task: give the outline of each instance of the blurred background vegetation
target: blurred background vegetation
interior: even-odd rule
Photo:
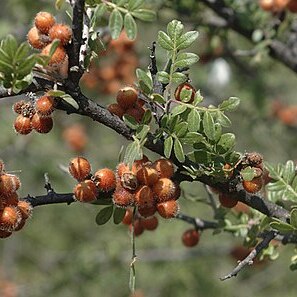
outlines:
[[[199,23],[200,14],[208,13],[203,5],[194,0],[174,1],[150,1],[158,9],[159,18],[152,24],[139,23],[139,37],[134,44],[127,42],[124,47],[117,44],[100,57],[99,65],[81,80],[86,93],[103,106],[115,101],[115,93],[119,86],[133,83],[135,66],[145,68],[149,62],[148,46],[155,40],[158,30],[165,29],[167,22],[174,18],[184,20],[187,28],[200,30],[200,38],[191,51],[200,54],[200,61],[191,71],[192,84],[200,89],[205,98],[205,104],[215,104],[230,96],[237,96],[243,100],[239,110],[231,115],[232,123],[231,130],[237,135],[237,151],[258,151],[264,155],[266,161],[274,163],[296,158],[297,139],[296,135],[297,121],[292,110],[296,109],[296,75],[285,67],[265,55],[241,58],[232,55],[233,50],[247,50],[253,47],[235,33],[210,28]],[[0,295],[4,297],[38,297],[42,296],[69,297],[97,296],[116,297],[129,296],[129,264],[131,256],[131,244],[127,227],[123,225],[116,226],[112,222],[100,227],[95,224],[95,217],[100,206],[75,204],[43,206],[35,209],[33,217],[22,231],[0,242]],[[211,231],[204,232],[199,245],[192,249],[185,248],[181,241],[181,235],[189,226],[180,221],[159,219],[159,228],[153,232],[146,232],[138,238],[136,243],[138,260],[136,264],[138,296],[152,297],[167,296],[177,297],[194,296],[296,296],[295,274],[289,271],[289,259],[293,246],[279,247],[282,251],[279,259],[274,263],[269,262],[247,268],[236,278],[223,282],[218,278],[230,271],[236,263],[229,252],[242,241],[227,234],[212,235]],[[49,135],[31,134],[26,136],[16,135],[12,127],[15,116],[11,110],[12,103],[21,98],[8,98],[0,101],[1,132],[0,137],[0,157],[5,161],[7,170],[18,172],[22,182],[21,196],[45,194],[43,173],[48,172],[54,189],[58,192],[70,192],[76,182],[60,168],[68,165],[69,159],[77,155],[65,138],[65,129],[75,123],[79,123],[85,130],[88,139],[82,154],[90,160],[94,169],[105,167],[115,168],[121,146],[126,145],[126,141],[110,129],[75,115],[66,116],[62,111],[56,111],[54,115],[54,129]],[[60,21],[69,22],[64,10],[56,11],[52,0],[35,1],[31,0],[10,0],[1,2],[0,19],[0,38],[12,33],[23,42],[36,13],[41,10],[52,12]],[[184,213],[210,220],[212,213],[208,206],[186,199],[181,199],[181,208]],[[181,187],[195,199],[200,199],[206,196],[203,186],[197,183],[191,185],[184,183]],[[260,19],[269,21],[271,14],[259,10]],[[157,55],[161,67],[166,58],[158,48]],[[278,112],[288,107],[287,118]],[[145,152],[153,160],[158,156]]]

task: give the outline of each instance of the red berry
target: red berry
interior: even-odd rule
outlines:
[[[0,213],[0,229],[6,231],[13,231],[18,225],[21,221],[22,217],[20,212],[17,207],[13,206],[6,206]]]
[[[76,157],[70,161],[69,166],[68,168],[70,173],[76,180],[81,181],[87,178],[90,174],[91,170],[91,166],[88,160],[82,157]]]
[[[23,200],[20,200],[17,205],[17,206],[21,213],[23,218],[26,219],[30,218],[32,216],[33,208],[31,204],[27,201]]]
[[[50,29],[49,34],[49,38],[50,36],[51,40],[58,39],[60,40],[62,45],[64,45],[68,44],[71,39],[72,35],[72,31],[70,27],[68,25],[60,24],[56,24]]]
[[[21,184],[19,179],[17,176],[10,174],[2,174],[0,177],[0,195],[7,197],[9,197],[15,194],[15,192],[19,189]]]
[[[219,196],[219,200],[221,205],[226,208],[232,208],[239,202],[233,198],[229,195],[225,193],[220,193]]]
[[[185,231],[182,236],[182,240],[183,244],[187,247],[192,247],[197,245],[199,241],[200,237],[200,235],[198,231],[194,229],[190,229],[186,231]]]
[[[29,134],[32,130],[32,127],[30,118],[26,117],[22,116],[24,115],[19,115],[15,120],[14,125],[15,131],[20,134],[25,135]]]
[[[141,218],[141,223],[144,229],[152,231],[156,229],[158,226],[158,220],[156,216],[151,216],[153,217],[142,219]]]
[[[170,160],[166,159],[160,159],[158,160],[157,160],[153,163],[153,167],[157,170],[159,177],[160,178],[170,178],[173,176],[174,172],[174,168],[173,164]]]
[[[105,191],[110,191],[114,189],[116,185],[116,178],[114,173],[111,169],[105,168],[97,171],[94,175],[96,179],[97,182],[96,185],[100,190]]]
[[[261,189],[263,185],[263,180],[261,176],[260,177],[256,177],[254,178],[250,181],[244,180],[242,183],[243,187],[247,192],[251,193],[255,193],[261,190]]]
[[[136,102],[138,97],[138,93],[134,88],[130,87],[126,87],[119,90],[116,99],[118,104],[125,110],[129,109],[127,108],[132,108]]]
[[[50,65],[54,65],[61,64],[65,61],[66,57],[66,53],[65,49],[61,46],[58,46],[52,56],[51,56],[48,64]],[[50,54],[50,51],[52,46],[52,42],[42,49],[41,54],[47,56],[51,55]]]
[[[49,38],[45,35],[40,32],[39,31],[36,27],[32,27],[29,31],[27,35],[27,38],[29,43],[33,48],[40,49],[44,48],[49,42]]]
[[[133,210],[131,208],[127,208],[129,209],[126,209],[125,215],[122,221],[122,223],[126,225],[130,225],[132,222],[133,214]]]
[[[22,114],[22,109],[26,103],[24,100],[20,100],[22,101],[19,101],[15,103],[14,103],[13,107],[13,111],[18,114]]]
[[[145,112],[145,110],[141,107],[135,106],[137,107],[131,107],[126,110],[125,113],[126,114],[132,117],[139,123],[140,123],[142,119]]]
[[[13,193],[9,196],[0,196],[0,200],[1,208],[4,208],[6,206],[17,206],[19,201],[18,198],[18,194],[15,192]]]
[[[153,197],[153,193],[149,186],[143,185],[145,186],[140,186],[135,193],[135,203],[138,207],[142,208],[146,208],[151,207],[153,206],[155,202]]]
[[[3,230],[0,230],[0,238],[6,238],[12,235],[12,232]]]
[[[176,199],[178,195],[178,191],[177,187],[173,181],[171,179],[167,178],[160,178],[153,186],[153,192],[156,198],[157,203],[160,202],[164,202],[170,200]]]
[[[137,179],[140,184],[151,186],[155,184],[158,180],[159,179],[157,170],[151,166],[145,165],[146,166],[142,166],[137,172]]]
[[[129,191],[121,186],[117,185],[116,189],[113,194],[113,202],[116,206],[125,208],[134,204],[134,194]]]
[[[178,101],[182,101],[181,98],[181,93],[185,91],[189,91],[189,95],[188,100],[185,100],[189,103],[192,103],[194,100],[195,95],[196,91],[194,87],[191,84],[187,83],[182,83],[176,88],[175,93],[175,99]]]
[[[154,215],[156,213],[157,209],[157,208],[155,204],[149,207],[138,207],[138,212],[141,217],[146,218],[150,217]]]
[[[141,235],[143,233],[144,229],[139,219],[138,219],[134,221],[134,235],[137,236]],[[130,232],[132,232],[132,224],[129,225]]]
[[[175,200],[169,200],[169,201],[158,203],[157,206],[158,213],[159,213],[161,217],[166,218],[164,219],[174,218],[179,211],[179,205],[177,201]]]
[[[40,116],[40,115],[36,113],[32,118],[31,121],[32,128],[37,132],[40,133],[45,134],[51,131],[53,127],[53,121],[52,117],[49,116],[47,117]]]
[[[75,199],[81,202],[91,202],[97,199],[97,190],[96,186],[94,182],[90,180],[85,180],[76,185],[73,192],[74,192]]]
[[[117,116],[121,119],[125,112],[125,111],[119,104],[115,103],[108,105],[107,110],[108,108],[108,111]]]
[[[54,110],[55,102],[53,98],[53,97],[45,95],[37,99],[35,103],[35,108],[37,113],[41,116],[49,116]]]
[[[52,26],[55,24],[55,19],[52,14],[51,14],[47,12],[39,12],[35,17],[35,25],[39,31],[45,34],[47,34]]]

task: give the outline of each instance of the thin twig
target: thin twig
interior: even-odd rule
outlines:
[[[239,262],[237,266],[233,269],[233,271],[225,276],[220,278],[221,281],[223,281],[236,276],[245,266],[253,264],[253,260],[257,257],[262,250],[268,247],[269,243],[277,236],[278,232],[273,230],[268,232],[267,233],[265,237],[249,254],[245,259]]]

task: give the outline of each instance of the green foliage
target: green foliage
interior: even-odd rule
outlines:
[[[283,200],[284,201],[290,201],[297,202],[297,183],[296,166],[293,161],[287,161],[286,164],[279,164],[275,166],[270,164],[266,164],[269,171],[269,176],[273,179],[266,187],[267,192],[268,196],[268,199],[274,202]]]

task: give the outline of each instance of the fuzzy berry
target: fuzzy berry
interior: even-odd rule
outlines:
[[[225,193],[220,193],[218,198],[219,198],[220,203],[223,207],[228,208],[232,208],[237,205],[238,201],[233,198],[229,195]]]
[[[171,201],[162,202],[157,204],[157,210],[160,216],[166,219],[174,218],[177,214],[179,211],[179,206],[178,202],[174,200],[169,200]]]
[[[122,162],[123,163],[119,163],[116,170],[116,174],[118,178],[121,178],[124,172],[125,173],[129,173],[127,172],[131,173],[132,172],[127,164],[126,164]]]
[[[98,170],[94,175],[97,183],[96,184],[96,185],[100,190],[105,191],[110,191],[114,189],[116,185],[116,178],[114,172],[110,169],[106,168],[105,168]]]
[[[144,231],[144,229],[139,219],[138,219],[134,221],[134,235],[136,236],[140,236]],[[132,232],[132,224],[129,225],[130,232]]]
[[[132,117],[139,123],[140,123],[143,117],[145,112],[144,108],[136,106],[135,107],[131,107],[126,110],[125,113],[126,114]]]
[[[14,124],[14,128],[16,132],[20,134],[25,135],[29,134],[32,131],[32,127],[30,118],[26,117],[22,116],[24,115],[19,115],[15,120]]]
[[[97,190],[96,186],[94,182],[90,180],[85,180],[76,185],[73,191],[74,193],[75,199],[81,202],[91,202],[97,199]]]
[[[177,198],[178,190],[177,192],[177,187],[174,182],[170,179],[166,178],[160,178],[153,186],[153,192],[156,198],[157,203],[175,199]]]
[[[2,208],[4,208],[6,206],[17,206],[19,201],[18,196],[19,195],[15,192],[13,193],[9,196],[0,196],[1,209]]]
[[[40,133],[45,134],[51,131],[53,127],[53,121],[52,117],[48,116],[48,117],[41,116],[37,113],[32,117],[31,122],[32,127],[36,132]]]
[[[91,166],[88,160],[82,157],[76,157],[71,160],[68,168],[70,173],[76,180],[81,181],[82,181],[87,178],[90,174],[91,170]]]
[[[250,181],[244,180],[242,183],[243,187],[247,192],[251,193],[255,193],[261,190],[261,189],[263,185],[263,181],[262,177],[255,177]]]
[[[50,29],[49,33],[49,37],[52,39],[50,40],[59,39],[62,45],[67,45],[71,39],[72,35],[72,31],[70,27],[68,25],[62,24],[56,24]]]
[[[41,116],[46,116],[44,117],[51,115],[51,114],[54,110],[55,104],[53,97],[45,95],[37,99],[35,103],[35,109],[37,113]]]
[[[15,103],[14,103],[13,107],[13,111],[18,114],[21,114],[22,113],[22,109],[26,103],[24,100],[20,100],[22,101],[19,101]]]
[[[121,186],[117,186],[116,189],[113,194],[113,202],[116,206],[125,208],[134,204],[134,194],[129,191]]]
[[[19,179],[17,176],[10,174],[2,174],[0,177],[0,195],[4,196],[5,197],[9,197],[13,195],[19,189],[21,184]]]
[[[12,235],[12,232],[3,230],[0,230],[0,238],[6,238]]]
[[[188,103],[192,103],[194,100],[195,95],[196,91],[194,87],[191,84],[187,83],[182,83],[176,88],[175,93],[175,99],[178,101],[182,101],[181,98],[181,93],[185,91],[189,91],[190,93],[190,94],[187,101]]]
[[[138,212],[141,217],[146,218],[150,217],[154,215],[156,213],[157,209],[157,208],[155,204],[149,207],[138,207]]]
[[[125,110],[129,109],[127,108],[132,108],[136,102],[138,97],[138,92],[133,88],[128,86],[119,90],[116,99],[118,104]]]
[[[132,165],[132,169],[131,169],[134,174],[137,174],[137,171],[142,168],[142,166],[149,162],[149,160],[147,156],[143,155],[142,159],[139,160],[135,160]]]
[[[47,63],[50,65],[60,65],[65,61],[66,57],[66,53],[65,49],[61,46],[58,46],[55,51],[50,58],[49,62]],[[51,43],[42,49],[41,54],[47,56],[49,56],[51,51],[52,43]]]
[[[33,48],[40,49],[44,48],[49,42],[49,38],[45,35],[40,32],[36,27],[32,27],[29,31],[27,35],[27,39],[29,43]]]
[[[107,110],[108,108],[108,111],[117,116],[121,119],[125,112],[125,111],[119,104],[115,103],[108,105]]]
[[[185,231],[182,236],[182,240],[183,244],[187,247],[192,247],[197,245],[199,241],[200,237],[200,235],[198,231],[194,229],[189,229]]]
[[[125,214],[124,218],[122,219],[122,223],[126,225],[130,225],[132,223],[133,215],[133,210],[131,208],[127,208]]]
[[[151,207],[153,206],[155,202],[154,200],[153,193],[150,187],[149,187],[145,185],[143,186],[141,186],[136,190],[135,195],[135,203],[138,207],[142,208],[146,208]]]
[[[55,24],[55,19],[52,14],[51,14],[47,12],[39,12],[35,17],[35,25],[39,31],[45,34],[47,34],[52,26]]]
[[[21,213],[23,218],[26,219],[30,218],[32,215],[33,209],[32,205],[29,202],[24,200],[20,200],[20,202],[19,200],[17,206]]]
[[[158,160],[157,160],[153,163],[153,167],[157,170],[159,177],[160,178],[170,178],[173,176],[174,172],[174,168],[173,164],[170,160],[166,159],[160,159]]]
[[[0,229],[6,231],[13,231],[18,225],[21,221],[22,217],[20,212],[17,207],[13,206],[7,206],[1,211],[0,212]]]
[[[144,166],[142,166],[137,172],[137,179],[140,184],[151,186],[155,184],[158,180],[159,178],[157,170],[154,167],[146,165]]]
[[[153,231],[154,230],[158,227],[158,220],[156,216],[153,216],[148,218],[142,219],[141,218],[141,223],[144,229],[147,230]]]
[[[127,172],[122,173],[121,180],[120,178],[121,184],[125,189],[127,189],[133,191],[137,189],[138,185],[138,181],[136,175],[131,171]]]

